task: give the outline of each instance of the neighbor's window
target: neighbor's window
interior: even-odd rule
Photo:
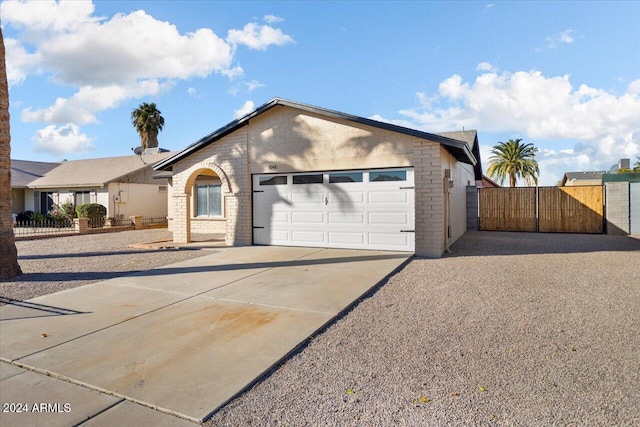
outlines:
[[[89,191],[77,191],[75,194],[75,205],[78,206],[84,204],[92,203],[91,202],[91,192]]]
[[[394,181],[406,181],[406,171],[381,171],[377,172],[369,172],[369,182]]]
[[[346,172],[342,173],[329,173],[329,183],[344,183],[363,182],[363,172]]]
[[[312,184],[323,183],[323,175],[321,174],[310,174],[306,175],[294,175],[293,178],[293,184]]]
[[[287,183],[287,176],[285,175],[279,175],[275,176],[263,176],[259,177],[259,185],[263,186],[268,185],[286,185]]]
[[[222,212],[221,207],[221,184],[209,184],[205,185],[196,185],[196,210],[197,216],[221,216]]]

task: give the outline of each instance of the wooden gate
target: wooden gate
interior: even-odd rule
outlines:
[[[521,188],[479,188],[479,195],[480,225],[480,230],[509,231],[536,231],[536,189],[533,187],[523,187]]]
[[[480,230],[509,231],[595,233],[603,233],[603,191],[602,186],[579,186],[575,187],[528,187],[506,188],[479,188],[479,214]]]
[[[539,213],[538,228],[539,232],[563,232],[586,233],[603,233],[603,191],[602,186],[578,186],[574,187],[539,187],[538,202],[538,209]]]

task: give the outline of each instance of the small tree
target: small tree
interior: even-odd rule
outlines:
[[[489,158],[488,174],[493,178],[499,179],[501,185],[508,176],[509,177],[510,187],[515,187],[518,178],[522,178],[530,185],[538,185],[539,166],[535,158],[535,154],[538,150],[531,143],[521,144],[522,139],[510,140],[506,142],[499,142],[490,152],[494,155]]]

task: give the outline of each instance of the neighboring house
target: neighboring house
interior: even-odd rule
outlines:
[[[476,186],[479,188],[500,188],[501,186],[491,179],[485,175],[482,175],[482,180],[476,182]]]
[[[440,257],[448,246],[466,231],[466,187],[482,179],[476,131],[459,132],[437,135],[282,99],[276,98],[243,117],[230,123],[156,165],[154,170],[172,172],[169,200],[170,225],[175,242],[189,242],[193,232],[223,232],[227,245],[280,245],[412,251],[421,256]]]
[[[26,210],[25,199],[25,193],[27,190],[28,184],[38,178],[42,177],[53,169],[60,165],[60,163],[40,162],[28,161],[11,159],[11,174],[12,214],[18,214]]]
[[[607,171],[594,171],[592,172],[566,172],[563,177],[561,181],[559,182],[559,186],[579,186],[598,185],[602,185],[602,177]]]
[[[70,201],[77,205],[88,203],[99,203],[107,208],[107,216],[120,218],[135,215],[160,217],[167,215],[167,179],[154,179],[152,165],[174,154],[169,152],[160,153],[67,161],[58,164],[42,176],[36,177],[25,185],[22,210],[46,213],[52,209],[53,204],[59,204]],[[22,164],[35,162],[12,161],[12,170],[14,162]]]

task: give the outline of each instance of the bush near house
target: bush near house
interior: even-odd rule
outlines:
[[[78,218],[90,218],[88,219],[97,218],[105,218],[107,210],[103,205],[92,203],[87,204],[83,204],[76,207],[76,211]]]
[[[102,205],[93,203],[85,204],[76,206],[76,211],[78,218],[89,218],[89,228],[99,228],[104,226],[105,218],[107,211],[106,207]]]

